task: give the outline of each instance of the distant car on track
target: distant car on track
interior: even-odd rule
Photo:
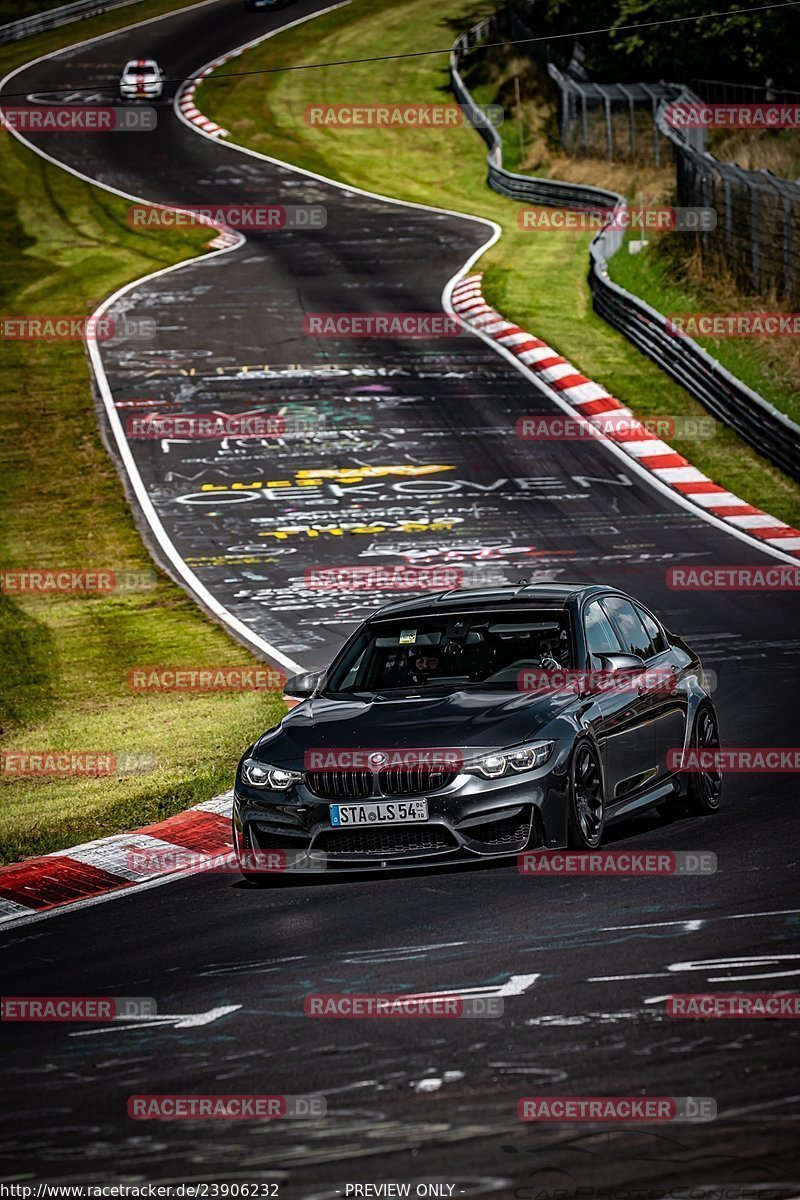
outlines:
[[[682,771],[681,752],[719,748],[717,717],[698,656],[639,602],[611,586],[520,583],[514,586],[454,591],[396,601],[381,608],[354,632],[327,670],[288,679],[285,694],[303,701],[245,752],[236,772],[232,829],[240,866],[248,879],[269,878],[251,867],[261,852],[283,852],[300,869],[313,869],[315,852],[324,852],[327,867],[345,870],[402,867],[513,855],[528,848],[597,848],[609,821],[681,799],[696,814],[717,811],[722,781],[716,769]]]
[[[125,100],[140,99],[154,100],[162,97],[164,83],[163,74],[157,62],[153,59],[135,59],[126,63],[119,80],[119,90],[121,98]]]

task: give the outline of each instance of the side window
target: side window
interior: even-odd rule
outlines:
[[[603,604],[613,623],[622,643],[624,653],[635,654],[646,660],[654,655],[654,650],[649,636],[636,610],[631,602],[620,597],[611,596],[604,598]]]
[[[661,628],[657,621],[647,612],[638,605],[634,605],[635,609],[641,620],[650,639],[654,654],[659,654],[667,649],[667,641]]]
[[[598,600],[589,603],[584,610],[583,618],[588,652],[594,658],[607,654],[624,653],[623,647],[608,617]]]

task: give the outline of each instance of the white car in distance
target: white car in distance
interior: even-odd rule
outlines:
[[[145,99],[150,100],[160,99],[163,91],[163,74],[157,62],[153,59],[135,59],[128,62],[125,66],[120,77],[119,86],[120,95],[123,100]]]

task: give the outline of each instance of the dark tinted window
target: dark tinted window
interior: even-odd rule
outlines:
[[[571,640],[565,611],[538,610],[474,612],[464,614],[409,616],[374,621],[350,647],[329,677],[326,694],[348,691],[377,692],[435,687],[490,687],[516,691],[520,673],[529,668],[571,668]]]
[[[598,657],[606,654],[623,653],[624,649],[608,617],[604,611],[599,601],[593,601],[584,609],[584,624],[588,651],[593,656]]]
[[[611,618],[621,640],[624,653],[637,655],[644,659],[652,657],[655,652],[651,644],[650,638],[636,610],[631,602],[620,597],[604,597],[603,605]]]
[[[653,648],[653,653],[657,654],[667,649],[667,641],[659,624],[652,616],[638,605],[635,605],[635,609],[643,623]]]

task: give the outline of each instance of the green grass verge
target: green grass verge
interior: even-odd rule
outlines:
[[[128,669],[145,665],[252,666],[255,660],[161,573],[154,573],[155,586],[137,592],[80,596],[0,594],[0,706],[3,750],[69,749],[135,753],[152,757],[154,768],[141,773],[130,767],[106,778],[24,778],[0,772],[0,861],[8,862],[160,819],[231,786],[234,765],[244,746],[285,711],[275,693],[133,694],[126,683]],[[81,342],[45,343],[0,341],[3,385],[0,408],[0,567],[20,571],[38,567],[150,571],[154,568],[136,530],[117,472],[99,437],[86,356]],[[6,135],[0,138],[0,206],[3,228],[2,315],[85,314],[125,282],[201,252],[209,231],[135,232],[126,225],[126,202],[58,170]],[[3,51],[5,68],[77,38],[75,25]],[[173,2],[135,5],[116,14],[116,25],[179,6]],[[81,37],[115,26],[110,14],[80,24]]]
[[[304,113],[308,105],[450,101],[446,54],[396,60],[226,79],[214,74],[203,83],[198,98],[201,111],[231,131],[231,139],[335,179],[401,198],[453,208],[494,219],[505,229],[502,239],[481,259],[487,299],[507,317],[540,336],[642,416],[707,416],[696,401],[593,313],[587,281],[589,236],[570,232],[525,232],[518,227],[518,204],[487,189],[484,144],[471,128],[344,128],[306,124]],[[378,13],[370,0],[357,1],[271,39],[235,61],[237,72],[447,47],[461,30],[491,9],[472,0],[443,0],[434,7],[426,0],[385,0]],[[800,487],[769,465],[732,432],[718,424],[713,438],[672,438],[672,444],[715,481],[793,525],[800,523]]]

